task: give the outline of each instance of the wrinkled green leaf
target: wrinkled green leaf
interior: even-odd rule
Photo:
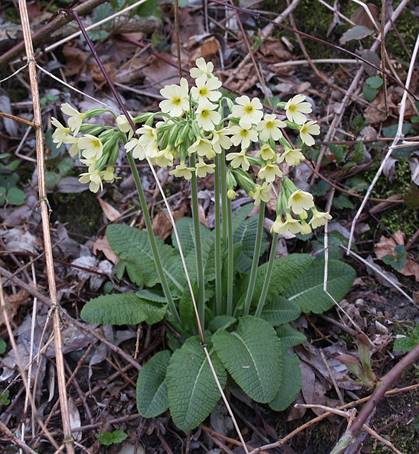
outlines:
[[[298,358],[294,353],[290,353],[285,351],[283,357],[283,363],[280,387],[276,395],[269,405],[274,411],[283,411],[295,400],[301,388],[301,372]]]
[[[143,417],[150,418],[158,416],[167,410],[169,405],[165,380],[167,368],[170,360],[171,354],[167,349],[156,354],[148,361],[144,365],[140,371],[138,376],[136,389],[137,407],[139,412]]]
[[[234,332],[219,331],[212,336],[214,348],[225,367],[238,385],[253,399],[258,402],[265,403],[270,402],[276,394],[280,384],[281,368],[281,358],[282,354],[280,342],[273,327],[267,321],[251,316],[246,316],[239,319],[238,328]]]
[[[115,431],[107,432],[103,432],[95,435],[100,444],[104,446],[109,446],[122,443],[128,436],[127,433],[121,430],[113,430]]]
[[[162,320],[166,312],[166,307],[160,304],[156,304],[143,300],[133,293],[125,293],[123,294],[113,294],[100,296],[86,303],[81,312],[81,318],[87,322],[94,324],[117,325],[125,325],[123,324],[133,325],[138,324],[144,321],[149,324],[153,324]]]
[[[293,347],[299,345],[303,343],[307,340],[304,334],[294,328],[290,324],[285,324],[276,328],[276,331],[281,341],[281,344],[284,349]]]
[[[333,307],[334,303],[331,298],[327,295],[323,289],[324,269],[324,260],[316,260],[305,274],[291,284],[287,291],[286,295],[289,301],[298,304],[304,313],[322,313]],[[328,291],[338,303],[339,303],[351,288],[356,275],[352,267],[341,261],[335,260],[329,260],[328,267],[328,276],[327,287]]]
[[[199,425],[212,411],[216,405],[220,397],[219,391],[205,354],[200,344],[199,340],[195,337],[190,337],[183,345],[180,349],[176,350],[172,356],[167,370],[166,381],[168,390],[168,394],[170,413],[174,422],[178,428],[186,432],[190,431]],[[222,387],[224,387],[227,379],[226,373],[221,363],[216,354],[212,353],[211,359],[219,381]]]
[[[289,322],[297,319],[301,312],[299,306],[283,297],[279,297],[274,301],[267,304],[262,311],[261,318],[269,322],[273,326],[278,326]]]

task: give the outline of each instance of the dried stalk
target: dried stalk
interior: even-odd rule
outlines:
[[[36,62],[35,60],[26,0],[19,0],[19,8],[26,52],[27,57],[34,116],[36,144],[37,168],[39,200],[41,212],[46,265],[49,291],[52,307],[54,340],[57,374],[57,378],[65,446],[69,454],[74,453],[70,423],[69,411],[67,398],[65,374],[62,347],[61,331],[55,280],[54,266],[49,221],[49,215],[45,184],[44,150],[42,124],[42,120],[38,88]]]

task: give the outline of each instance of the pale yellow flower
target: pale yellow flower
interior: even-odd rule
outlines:
[[[77,142],[77,138],[73,137],[71,129],[61,124],[56,118],[52,117],[51,122],[56,129],[52,135],[53,141],[59,148],[63,144],[72,144]]]
[[[303,143],[307,145],[307,146],[311,146],[315,144],[315,139],[311,136],[315,135],[319,135],[320,133],[320,128],[318,124],[314,121],[308,121],[302,125],[299,130],[300,137]]]
[[[235,99],[236,104],[233,105],[232,112],[231,116],[239,119],[239,124],[241,127],[248,128],[254,124],[258,124],[261,120],[263,116],[262,104],[258,98],[254,98],[250,99],[248,96],[244,95],[239,97]]]
[[[61,111],[70,117],[67,119],[67,123],[74,134],[78,134],[79,131],[82,123],[85,117],[85,114],[80,112],[69,104],[67,103],[66,103],[61,106]]]
[[[192,78],[196,79],[201,78],[207,79],[212,77],[213,75],[214,66],[212,62],[210,62],[206,63],[205,59],[201,57],[195,61],[196,67],[194,67],[190,70],[190,74]]]
[[[222,85],[221,81],[215,77],[208,79],[201,77],[195,81],[196,87],[191,87],[191,94],[193,99],[199,104],[209,102],[217,102],[221,98],[222,94],[218,90]]]
[[[266,183],[261,184],[263,185],[256,184],[254,190],[250,192],[249,191],[249,196],[253,198],[256,206],[259,206],[262,201],[266,203],[270,200],[272,194],[271,191],[271,185],[270,185]]]
[[[112,183],[115,179],[114,168],[113,166],[108,166],[102,173],[102,177],[104,181]]]
[[[187,80],[185,78],[181,78],[180,85],[174,85],[176,84],[169,85],[160,90],[161,95],[166,99],[160,102],[159,106],[162,112],[166,113],[174,117],[179,117],[189,110],[189,92]]]
[[[330,220],[332,219],[332,217],[329,213],[325,212],[319,212],[315,207],[312,211],[312,217],[309,223],[313,229],[317,228],[324,225]]]
[[[286,115],[289,121],[291,121],[297,124],[303,124],[306,120],[306,114],[311,113],[312,109],[310,102],[305,102],[305,96],[298,94],[292,98],[286,103],[285,107]]]
[[[260,149],[258,154],[264,161],[268,161],[272,160],[276,157],[276,153],[275,152],[269,144],[264,144]]]
[[[227,136],[228,131],[224,128],[219,130],[215,130],[211,133],[213,134],[211,142],[215,152],[218,154],[222,152],[223,148],[225,150],[229,149],[232,145],[232,142],[229,136]]]
[[[263,119],[258,125],[259,136],[262,141],[267,141],[271,139],[276,141],[280,139],[283,135],[280,128],[286,128],[286,123],[276,118],[275,114],[266,114]]]
[[[278,158],[278,163],[280,163],[284,161],[290,166],[296,166],[306,159],[304,155],[301,151],[301,149],[294,149],[286,147],[284,151]]]
[[[188,153],[191,154],[196,153],[201,157],[205,157],[208,159],[213,159],[215,156],[215,152],[212,146],[212,143],[207,139],[200,137],[188,148]]]
[[[241,152],[235,153],[230,153],[226,156],[226,160],[231,161],[231,164],[232,168],[237,168],[241,167],[244,171],[248,170],[250,166],[250,163],[247,156],[246,155],[246,151],[244,150],[239,151]]]
[[[314,205],[313,197],[310,193],[300,190],[296,190],[290,195],[288,202],[288,208],[291,208],[294,213],[298,215],[302,213],[306,210],[311,209]]]
[[[96,169],[90,170],[89,168],[89,171],[85,173],[82,173],[79,178],[80,183],[85,184],[89,184],[89,189],[90,191],[95,193],[99,191],[99,189],[102,189],[103,187],[100,171]]]
[[[229,189],[227,192],[227,196],[229,200],[234,200],[237,196],[236,191],[235,193],[234,189]]]
[[[307,235],[311,233],[312,232],[312,228],[311,227],[307,222],[303,221],[300,225],[300,233],[304,235]]]
[[[128,134],[128,139],[132,138],[134,134],[134,132],[130,124],[125,115],[120,115],[116,117],[116,122],[118,129],[122,132],[126,134]]]
[[[196,111],[196,117],[198,125],[205,131],[213,131],[216,125],[220,123],[221,119],[221,115],[216,110],[218,106],[207,101],[201,103],[198,107]]]
[[[283,221],[281,217],[277,218],[271,228],[272,232],[283,235],[290,234],[296,235],[301,232],[301,227],[299,221],[295,219],[293,219],[291,215],[287,212],[285,221]]]
[[[78,139],[78,146],[81,151],[84,158],[91,159],[91,158],[98,159],[102,156],[103,148],[103,144],[99,138],[89,134],[87,134],[82,137]]]
[[[198,162],[196,165],[196,175],[201,178],[203,178],[207,176],[207,174],[211,174],[214,173],[215,168],[215,164],[209,163],[211,164],[206,163],[201,159],[200,158]]]
[[[146,152],[143,146],[137,138],[133,138],[125,144],[124,147],[127,153],[132,152],[132,157],[135,159],[144,160],[146,157]]]
[[[235,125],[228,129],[228,133],[232,135],[231,140],[234,146],[242,145],[241,146],[242,149],[247,149],[250,145],[251,142],[257,142],[258,138],[257,131],[250,126],[246,127],[242,127],[238,125]]]
[[[135,131],[141,136],[138,139],[139,144],[142,146],[145,151],[147,157],[152,158],[156,156],[159,152],[157,140],[157,130],[151,126],[145,125]]]
[[[166,148],[165,150],[162,150],[157,153],[153,158],[153,162],[162,168],[171,166],[173,163],[174,157],[170,149]]]
[[[192,176],[192,171],[195,169],[186,166],[184,163],[180,163],[180,164],[176,166],[173,170],[168,173],[172,175],[179,178],[183,178],[188,181],[191,180]]]
[[[282,176],[282,173],[277,164],[267,162],[265,166],[261,167],[258,173],[258,177],[265,180],[266,182],[270,183],[274,182],[275,178],[278,176]]]

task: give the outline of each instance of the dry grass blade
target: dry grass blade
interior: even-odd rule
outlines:
[[[27,7],[25,0],[19,0],[19,7],[28,65],[33,107],[35,128],[38,183],[39,200],[41,212],[45,254],[49,291],[52,304],[55,352],[58,386],[65,445],[69,454],[74,453],[71,430],[66,387],[65,373],[62,349],[62,344],[60,320],[56,290],[54,266],[51,241],[48,206],[46,194],[45,181],[44,156],[44,149],[41,112],[37,78],[36,62],[34,56],[30,26]]]

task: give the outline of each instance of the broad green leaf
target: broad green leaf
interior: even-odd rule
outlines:
[[[372,88],[377,89],[378,89],[382,87],[384,82],[382,78],[379,76],[373,76],[366,79],[365,83]]]
[[[141,289],[136,291],[136,295],[140,297],[141,299],[158,303],[167,303],[167,299],[162,295],[154,292],[148,289]]]
[[[233,238],[234,244],[240,246],[240,254],[235,262],[239,272],[247,272],[250,270],[252,261],[257,232],[258,216],[254,216],[243,220],[234,231]],[[265,252],[269,244],[266,240],[266,235],[263,231],[263,238],[261,248],[261,255]]]
[[[267,321],[273,326],[278,326],[289,322],[297,319],[301,312],[299,306],[283,297],[279,297],[274,301],[267,304],[263,310],[261,317],[262,318]]]
[[[290,324],[285,324],[276,328],[276,331],[281,341],[282,348],[290,348],[303,343],[307,340],[304,334],[294,328]]]
[[[140,414],[144,417],[149,418],[158,416],[167,410],[169,405],[168,403],[167,388],[165,381],[167,367],[169,363],[171,355],[170,351],[164,350],[154,355],[150,360],[145,363],[138,376],[136,390],[137,407]]]
[[[281,344],[273,327],[267,321],[251,316],[246,316],[239,319],[237,330],[232,332],[219,331],[212,336],[214,348],[225,367],[236,382],[253,400],[263,403],[271,402],[279,389],[281,372]]]
[[[298,357],[294,353],[284,352],[283,359],[283,366],[281,372],[281,384],[277,393],[273,400],[268,405],[275,411],[283,411],[295,400],[301,388],[301,370],[300,370]]]
[[[128,436],[127,433],[121,430],[116,430],[108,432],[103,432],[96,435],[96,437],[100,444],[104,446],[109,446],[122,443]]]
[[[125,325],[123,324],[133,325],[138,324],[144,321],[149,324],[153,324],[162,320],[166,312],[166,307],[160,304],[156,304],[143,300],[133,293],[125,293],[123,294],[115,294],[100,296],[86,303],[81,312],[81,318],[87,322],[93,324],[116,325]]]
[[[176,228],[178,233],[182,248],[185,257],[195,248],[194,243],[194,232],[193,219],[189,217],[184,217],[176,222]],[[200,225],[200,231],[202,243],[206,243],[211,236],[211,231],[201,224]],[[178,250],[178,245],[175,236],[174,231],[171,237],[173,246]]]
[[[159,280],[151,248],[146,231],[133,228],[122,224],[108,225],[106,232],[107,238],[112,249],[118,256],[125,266],[131,281],[140,286],[152,287],[157,284]],[[183,272],[180,261],[173,248],[163,243],[162,240],[156,237],[157,246],[159,251],[161,262],[165,273],[171,285],[178,289],[179,291],[183,291]]]
[[[286,290],[292,283],[300,278],[313,262],[314,258],[307,254],[292,254],[275,260],[273,266],[272,275],[267,297],[267,301],[275,301],[278,297],[278,295],[284,294]],[[255,286],[254,301],[256,304],[261,292],[267,268],[267,262],[259,267]]]
[[[209,325],[209,329],[213,332],[214,332],[220,329],[226,329],[232,325],[236,322],[236,318],[231,316],[225,315],[220,315],[215,317],[210,321]]]
[[[288,300],[300,306],[301,310],[305,313],[313,312],[318,314],[324,312],[333,307],[334,303],[331,298],[327,295],[323,289],[324,269],[324,260],[316,260],[304,274],[299,279],[294,281],[287,290],[286,295]],[[346,294],[351,288],[356,275],[354,270],[344,262],[336,260],[329,260],[328,267],[328,275],[327,290],[337,302],[340,302]]]
[[[182,347],[174,352],[170,361],[167,371],[166,380],[168,391],[169,407],[172,418],[177,427],[186,432],[191,430],[198,426],[212,411],[216,405],[220,397],[219,391],[205,354],[200,344],[199,340],[195,337],[191,337],[184,343]],[[225,386],[227,375],[220,361],[215,353],[211,353],[211,359],[219,381],[222,387]]]

